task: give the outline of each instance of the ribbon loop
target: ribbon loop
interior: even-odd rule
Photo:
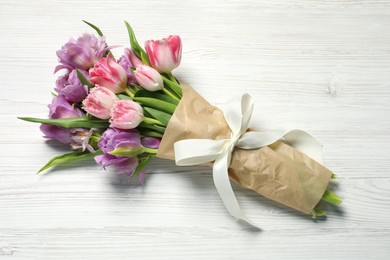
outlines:
[[[232,189],[228,174],[228,170],[231,160],[232,152],[235,146],[244,149],[251,149],[260,148],[271,144],[279,140],[284,140],[300,151],[306,154],[322,164],[322,145],[309,134],[301,130],[295,130],[287,132],[275,131],[247,132],[253,109],[253,100],[250,95],[244,94],[240,99],[235,98],[228,102],[222,109],[226,121],[232,132],[231,139],[218,140],[206,139],[187,139],[179,141],[174,144],[174,148],[176,164],[180,166],[185,166],[202,164],[210,162],[214,162],[213,167],[213,179],[217,190],[226,208],[231,215],[246,222],[251,225],[256,226],[249,221],[242,212]]]

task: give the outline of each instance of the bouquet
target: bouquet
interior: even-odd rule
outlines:
[[[93,159],[104,168],[112,166],[117,173],[139,178],[140,183],[144,184],[145,166],[155,157],[175,160],[178,166],[207,164],[212,168],[214,183],[229,213],[235,217],[250,223],[241,211],[230,184],[230,180],[245,188],[252,189],[261,195],[315,217],[323,216],[327,213],[317,205],[322,200],[337,205],[341,202],[340,197],[327,189],[330,178],[336,178],[334,174],[322,165],[321,144],[304,131],[294,130],[286,133],[280,132],[258,132],[248,128],[253,106],[253,99],[247,94],[229,101],[223,108],[218,108],[210,104],[189,86],[179,82],[171,72],[181,63],[182,43],[179,36],[172,35],[160,40],[147,40],[144,48],[139,44],[129,23],[125,22],[130,41],[130,48],[126,48],[123,55],[117,60],[111,52],[113,46],[108,45],[101,30],[91,23],[84,21],[96,31],[98,36],[86,33],[76,39],[72,38],[56,53],[60,64],[55,68],[55,73],[63,71],[56,81],[48,118],[19,117],[20,119],[31,122],[41,123],[40,128],[45,137],[71,146],[72,152],[53,158],[38,171],[41,172],[53,166],[78,161]]]

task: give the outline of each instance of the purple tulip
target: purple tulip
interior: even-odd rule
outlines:
[[[81,128],[75,128],[77,129],[72,129],[71,134],[71,143],[70,141],[71,148],[75,150],[80,149],[83,151],[87,150],[92,153],[96,152],[95,151],[91,145],[89,144],[89,140],[93,133],[92,129],[89,130]]]
[[[59,77],[56,82],[56,86],[55,91],[59,94],[64,96],[68,101],[72,103],[76,103],[80,102],[87,96],[88,92],[88,87],[82,84],[79,79],[77,75],[77,71],[76,70],[72,70],[71,72]],[[88,80],[89,76],[88,72],[83,70],[79,70]]]
[[[100,164],[105,168],[107,166],[114,165],[116,169],[118,174],[125,174],[129,176],[133,173],[138,164],[138,159],[136,158],[123,157],[115,156],[108,153],[118,148],[131,149],[135,149],[142,148],[142,146],[139,132],[136,130],[121,130],[114,128],[108,128],[103,134],[99,142],[98,146],[104,153],[103,155],[95,156],[95,161]]]
[[[72,118],[83,117],[84,113],[78,108],[73,106],[66,100],[64,96],[60,95],[53,98],[52,103],[48,105],[49,109],[49,119],[68,118]],[[69,129],[52,125],[48,125],[42,124],[40,130],[44,133],[44,137],[57,140],[58,141],[65,144],[70,144],[72,136],[72,129]]]
[[[104,153],[108,153],[118,148],[123,148],[134,149],[142,147],[140,136],[140,133],[136,130],[131,130],[127,131],[114,128],[108,128],[103,134],[99,142],[99,147]]]
[[[48,105],[49,109],[49,118],[53,119],[64,118],[73,118],[81,117],[85,116],[81,109],[74,107],[66,100],[64,96],[60,95],[53,98],[52,103]]]
[[[43,132],[45,138],[52,139],[56,140],[64,144],[70,144],[71,140],[71,133],[70,129],[68,129],[60,127],[54,125],[50,125],[42,124],[40,127],[41,132]]]
[[[138,65],[142,64],[142,61],[138,59],[137,55],[136,57],[133,51],[127,48],[126,47],[124,55],[120,57],[119,61],[118,59],[118,64],[122,66],[126,72],[128,80],[128,85],[135,84],[137,84],[137,81],[132,73],[130,69],[132,67],[136,68]]]
[[[69,70],[78,69],[88,70],[90,68],[100,59],[104,56],[106,50],[107,50],[105,38],[104,36],[100,37],[96,37],[91,34],[85,33],[80,37],[76,40],[72,38],[59,50],[56,53],[58,57],[61,64],[56,67],[55,72],[59,70],[64,68]]]
[[[142,139],[142,145],[149,148],[157,149],[159,146],[161,142],[161,138],[151,137],[146,137]]]

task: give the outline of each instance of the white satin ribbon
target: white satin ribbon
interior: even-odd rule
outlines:
[[[284,140],[297,149],[322,164],[322,145],[309,134],[301,130],[294,130],[286,132],[275,131],[247,132],[253,109],[253,100],[248,94],[244,94],[240,99],[235,98],[226,104],[222,109],[226,121],[232,132],[230,139],[215,140],[211,139],[187,139],[179,141],[174,144],[175,159],[178,166],[186,166],[203,164],[214,161],[213,168],[213,177],[216,188],[226,208],[231,215],[246,222],[251,225],[256,226],[248,220],[242,212],[232,189],[228,174],[228,168],[230,164],[232,152],[235,146],[244,149],[255,149],[269,145],[279,140]]]

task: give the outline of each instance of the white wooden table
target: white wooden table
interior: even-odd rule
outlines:
[[[105,259],[390,259],[390,119],[390,1],[367,1],[266,0],[170,1],[20,1],[2,0],[0,6],[0,92],[0,170],[0,259],[19,259],[80,258]],[[140,42],[177,33],[182,37],[184,45],[182,65],[176,72],[177,77],[188,83],[214,104],[218,105],[231,96],[246,92],[251,94],[256,102],[252,125],[260,129],[306,129],[324,144],[325,164],[339,176],[333,189],[345,199],[339,208],[328,207],[328,218],[315,220],[235,186],[235,192],[246,215],[263,228],[259,233],[237,222],[228,215],[213,185],[210,169],[201,167],[179,168],[169,161],[155,160],[150,166],[145,186],[128,185],[126,179],[111,172],[102,171],[93,163],[78,163],[39,175],[34,174],[51,157],[66,152],[68,148],[43,139],[37,125],[16,120],[17,116],[45,117],[56,77],[52,72],[57,62],[55,53],[70,37],[93,31],[82,23],[82,18],[100,26],[110,44],[129,45],[123,19],[132,23]],[[119,55],[122,47],[113,51]]]

